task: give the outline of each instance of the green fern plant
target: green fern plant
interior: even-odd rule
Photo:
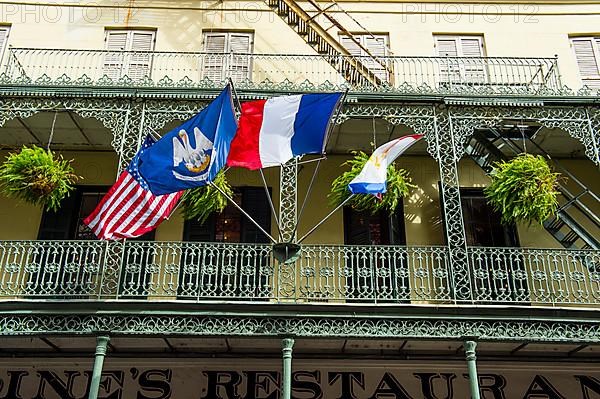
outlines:
[[[10,153],[5,161],[0,167],[0,188],[6,196],[25,201],[35,205],[39,205],[49,210],[58,210],[61,201],[71,193],[75,184],[80,177],[75,174],[70,160],[64,160],[61,155],[56,155],[51,151],[33,145],[29,147],[23,147],[19,153]]]
[[[407,196],[410,190],[417,187],[411,183],[412,181],[407,170],[390,165],[387,170],[387,191],[379,198],[373,195],[367,195],[359,194],[352,197],[347,203],[358,211],[367,211],[373,214],[381,210],[385,210],[390,214],[394,212],[401,198]],[[343,166],[349,166],[351,169],[343,173],[332,182],[331,189],[329,195],[330,201],[333,206],[337,206],[344,202],[351,194],[348,188],[348,184],[360,173],[370,156],[361,151],[352,151],[353,157],[340,165]]]
[[[496,211],[500,212],[502,217],[502,223],[509,224],[516,222],[533,222],[541,224],[548,218],[556,213],[558,205],[557,194],[558,180],[560,175],[552,171],[545,159],[541,155],[521,154],[513,159],[496,163],[490,174],[491,184],[485,188],[484,192],[488,201]]]
[[[220,213],[224,210],[229,200],[216,188],[211,185],[204,186],[188,190],[184,194],[182,198],[182,211],[183,215],[186,220],[193,219],[197,219],[203,224],[213,212]],[[213,184],[219,188],[228,196],[232,198],[234,194],[232,188],[228,182],[223,171],[220,171],[213,181]]]

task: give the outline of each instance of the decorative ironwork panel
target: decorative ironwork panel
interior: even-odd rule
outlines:
[[[588,304],[600,302],[600,251],[547,250],[520,248],[491,248],[471,247],[469,253],[472,270],[474,300],[478,302],[499,303],[497,302],[544,304]]]
[[[600,344],[600,326],[597,322],[546,320],[516,320],[503,318],[483,317],[476,321],[466,320],[462,316],[451,318],[425,316],[421,317],[409,317],[380,315],[376,317],[355,315],[351,316],[287,316],[193,315],[148,315],[104,314],[97,312],[89,315],[63,315],[59,314],[33,315],[12,314],[0,317],[0,329],[3,335],[18,336],[40,334],[95,335],[99,332],[110,331],[112,335],[156,335],[211,336],[222,337],[227,336],[278,337],[285,336],[329,338],[333,337],[395,339],[430,339],[461,340],[465,337],[473,337],[480,341],[497,341]]]
[[[587,109],[590,123],[590,128],[592,144],[590,145],[586,145],[586,150],[589,146],[594,155],[592,158],[596,164],[600,166],[600,109],[591,107]]]
[[[367,56],[280,54],[247,54],[184,52],[81,50],[9,48],[6,65],[0,77],[0,84],[75,87],[111,88],[116,86],[146,88],[221,89],[231,75],[240,89],[264,91],[329,91],[350,89],[354,92],[370,93],[377,92],[417,95],[424,94],[458,94],[488,96],[493,94],[514,95],[560,95],[571,91],[562,87],[556,58],[508,57],[426,57],[393,56],[376,58],[386,71],[375,84],[367,79],[353,79],[346,66],[357,64],[372,65],[373,59]],[[227,73],[227,66],[216,71],[210,65],[231,65],[233,56],[238,67],[234,74]],[[128,67],[132,62],[136,64],[135,71]]]
[[[588,111],[585,107],[552,107],[548,106],[538,107],[489,107],[467,106],[451,106],[450,111],[455,140],[454,149],[457,163],[465,152],[465,145],[476,128],[491,127],[498,126],[505,119],[534,121],[545,127],[552,129],[558,128],[563,130],[571,136],[581,142],[584,147],[586,156],[595,163],[600,165],[596,135],[593,130]]]
[[[198,302],[219,300],[336,303],[425,303],[536,304],[546,306],[573,304],[600,304],[600,255],[599,251],[543,250],[512,248],[468,248],[470,269],[461,272],[472,288],[468,293],[461,292],[464,282],[458,280],[451,247],[308,245],[302,246],[298,260],[284,264],[278,263],[273,256],[271,245],[177,242],[30,241],[0,241],[0,298],[123,299],[145,300],[159,298]]]
[[[93,98],[74,98],[54,96],[40,96],[38,97],[5,97],[0,100],[0,126],[2,126],[9,120],[16,118],[20,118],[25,119],[39,112],[53,112],[57,110],[68,110],[76,113],[84,118],[93,118],[99,120],[112,134],[112,145],[116,152],[120,154],[122,147],[122,138],[126,129],[127,121],[127,117],[130,112],[130,102],[123,100],[116,100]],[[135,127],[136,135],[139,128]]]
[[[0,296],[5,297],[86,298],[98,296],[101,287],[106,253],[106,243],[98,241],[5,241],[0,247]]]
[[[184,121],[190,118],[196,114],[208,104],[208,101],[165,100],[145,100],[145,106],[143,124],[143,129],[148,134],[157,134],[168,123],[175,121]]]
[[[298,168],[297,159],[295,158],[281,166],[280,179],[280,199],[279,210],[280,214],[279,219],[281,235],[283,242],[291,242],[295,240],[295,229],[297,221],[297,178]]]
[[[445,225],[446,239],[449,250],[454,294],[457,300],[462,301],[472,299],[471,282],[469,275],[469,267],[462,209],[459,186],[459,180],[457,164],[456,145],[453,121],[446,107],[441,106],[436,109],[435,159],[437,159],[440,173],[440,201],[443,207],[443,213]]]

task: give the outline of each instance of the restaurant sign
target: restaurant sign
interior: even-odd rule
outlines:
[[[107,361],[102,375],[99,398],[110,399],[279,399],[281,395],[280,387],[282,379],[279,362],[275,359],[262,360],[241,358],[236,360],[199,359],[180,361],[176,359],[158,359],[150,361],[145,359],[116,359]],[[295,399],[463,399],[470,397],[468,376],[464,362],[406,362],[306,361],[295,361],[292,379],[292,394]],[[600,368],[595,365],[534,364],[516,361],[495,364],[483,363],[479,365],[479,380],[482,399],[600,399]],[[88,396],[91,377],[91,359],[32,360],[27,362],[22,359],[15,363],[5,359],[0,364],[0,399],[84,399]]]

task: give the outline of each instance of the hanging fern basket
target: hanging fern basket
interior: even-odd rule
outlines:
[[[19,153],[11,153],[0,167],[0,188],[6,196],[18,199],[36,205],[42,206],[48,210],[58,210],[61,201],[73,191],[74,185],[80,177],[75,174],[70,160],[64,160],[62,156],[55,154],[51,151],[33,145],[29,147],[23,147]]]
[[[488,201],[496,211],[500,212],[502,216],[502,223],[507,224],[518,222],[536,223],[541,224],[548,218],[556,213],[558,205],[557,194],[558,180],[560,175],[552,171],[545,159],[540,155],[522,154],[512,159],[497,163],[490,174],[492,182],[484,191]]]
[[[346,203],[357,211],[366,211],[374,214],[379,211],[384,210],[391,214],[395,211],[399,203],[400,199],[408,195],[409,191],[417,186],[412,184],[408,171],[391,165],[387,168],[387,191],[379,198],[373,195],[367,194],[356,194]],[[330,201],[333,206],[338,206],[344,202],[351,194],[348,188],[348,184],[359,174],[368,160],[370,156],[361,151],[352,151],[353,158],[343,163],[341,166],[349,166],[350,169],[339,176],[332,182],[331,191],[329,195]]]
[[[223,171],[220,171],[213,181],[213,184],[221,190],[221,191],[211,185],[207,185],[202,187],[186,190],[182,198],[182,212],[185,220],[195,219],[204,223],[212,213],[221,213],[227,205],[228,199],[223,193],[232,198],[234,194],[232,188],[228,182]]]

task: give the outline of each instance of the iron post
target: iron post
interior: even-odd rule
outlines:
[[[291,384],[292,362],[292,354],[294,342],[294,339],[290,338],[284,338],[282,341],[283,372],[282,396],[280,397],[283,399],[291,399]]]
[[[97,343],[95,355],[95,359],[90,387],[88,399],[97,399],[101,377],[102,370],[105,356],[107,351],[107,346],[110,339],[109,336],[97,336]]]
[[[476,347],[477,343],[474,341],[468,340],[470,341],[465,341],[464,348],[465,346],[465,352],[468,368],[469,380],[471,395],[471,399],[480,399],[480,394],[476,364]]]

